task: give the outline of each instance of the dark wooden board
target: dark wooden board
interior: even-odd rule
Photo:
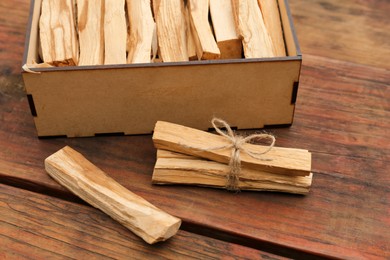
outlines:
[[[61,259],[65,258],[84,259],[178,259],[219,259],[223,258],[248,259],[285,259],[285,258],[238,245],[221,241],[180,230],[175,236],[168,240],[154,245],[149,245],[122,226],[100,211],[94,208],[72,203],[4,185],[0,185],[0,241],[1,247],[0,258],[5,259],[12,258],[47,259]]]

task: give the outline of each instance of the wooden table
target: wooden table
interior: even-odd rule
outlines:
[[[309,196],[301,196],[263,192],[243,192],[236,194],[221,190],[193,187],[160,187],[151,185],[151,176],[156,154],[150,135],[116,137],[37,139],[20,74],[29,4],[28,0],[1,0],[0,5],[0,250],[0,259],[26,257],[42,259],[73,258],[83,259],[96,258],[202,258],[226,258],[267,259],[300,258],[389,259],[390,255],[390,62],[390,2],[386,0],[289,0],[304,58],[294,124],[289,128],[269,130],[277,136],[277,146],[309,149],[313,154],[313,185]],[[44,158],[66,145],[73,147],[126,187],[166,211],[183,219],[184,223],[177,236],[166,242],[150,246],[98,210],[88,206],[51,179],[43,169]]]

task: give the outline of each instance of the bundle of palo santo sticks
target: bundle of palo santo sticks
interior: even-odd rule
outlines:
[[[153,184],[181,184],[205,186],[220,188],[228,188],[229,176],[231,169],[228,164],[231,158],[232,140],[222,136],[175,124],[159,121],[155,127],[153,137],[154,144],[157,149],[157,158],[152,179]],[[260,190],[304,194],[308,193],[312,182],[311,163],[311,154],[308,150],[274,147],[266,153],[262,154],[260,158],[252,158],[249,153],[263,152],[267,147],[260,145],[245,143],[240,155],[240,173],[238,177],[235,190]]]
[[[92,1],[84,0],[42,0],[41,13],[39,24],[40,54],[43,63],[52,66],[64,66],[162,62],[174,62],[196,60],[217,59],[254,58],[282,56],[286,55],[283,33],[277,0],[96,0]]]

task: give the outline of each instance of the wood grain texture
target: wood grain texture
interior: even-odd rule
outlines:
[[[127,25],[125,9],[125,0],[105,0],[104,3],[104,55],[104,64],[125,64],[127,60],[126,54],[127,36]]]
[[[209,0],[190,0],[187,2],[187,6],[190,17],[191,32],[192,32],[195,43],[197,55],[199,59],[205,60],[212,59],[218,59],[220,56],[220,51],[214,38],[213,33],[210,26],[208,16],[209,18]]]
[[[228,184],[227,177],[229,170],[229,165],[218,163],[213,161],[203,160],[197,157],[184,155],[180,153],[176,153],[164,150],[157,150],[157,160],[153,171],[152,184],[173,184],[196,185],[209,187],[226,189]],[[303,176],[292,176],[268,173],[264,171],[254,170],[247,168],[242,168],[239,175],[238,184],[239,190],[247,190],[268,191],[285,192],[299,194],[308,194],[311,185],[313,175]]]
[[[390,64],[387,60],[390,55],[390,15],[390,3],[386,0],[373,0],[369,1],[353,0],[342,1],[332,0],[319,0],[307,1],[291,0],[289,1],[297,31],[298,36],[303,53],[352,62],[388,69],[390,69]]]
[[[186,3],[184,13],[185,14],[186,28],[186,32],[187,48],[189,59],[190,60],[198,60],[197,54],[196,52],[196,48],[194,36],[191,30],[191,24],[189,10]]]
[[[104,65],[104,1],[100,0],[93,1],[83,0],[77,0],[77,25],[79,41],[80,53],[79,61],[78,66],[92,65]]]
[[[151,8],[150,1],[146,0],[126,0],[127,6],[127,10],[129,22],[130,29],[129,42],[129,50],[127,60],[128,63],[149,63],[151,60],[153,34],[155,27],[155,22],[154,22]]]
[[[174,238],[163,244],[149,245],[145,243],[126,229],[101,212],[93,208],[72,203],[3,185],[0,185],[0,242],[1,246],[0,259],[62,259],[66,258],[85,259],[105,259],[109,258],[118,259],[164,259],[208,259],[235,258],[238,251],[240,255],[236,259],[285,259],[278,256],[241,246],[216,240],[184,231],[180,231]]]
[[[7,1],[0,1],[0,61],[0,77],[4,76],[8,76],[12,73],[17,74],[21,71],[21,62],[23,55],[26,29],[29,12],[30,1],[23,0]]]
[[[1,36],[0,45],[0,131],[0,182],[72,200],[77,199],[48,177],[43,168],[43,159],[67,144],[74,147],[93,160],[99,161],[99,167],[110,173],[111,177],[159,207],[183,218],[185,228],[201,233],[258,248],[263,248],[296,258],[326,256],[347,259],[385,259],[390,257],[389,235],[386,230],[390,229],[389,211],[390,203],[389,191],[390,177],[386,172],[390,167],[390,147],[388,141],[390,125],[390,78],[387,59],[389,50],[387,42],[389,3],[383,0],[363,1],[352,0],[343,2],[332,0],[306,1],[289,0],[304,57],[293,127],[269,130],[277,136],[277,146],[307,149],[313,153],[313,170],[315,174],[310,195],[305,197],[270,193],[243,192],[239,194],[231,194],[224,191],[192,187],[152,187],[150,181],[155,161],[155,150],[149,135],[137,136],[66,139],[37,139],[35,130],[19,72],[23,50],[24,36],[28,10],[28,0],[18,1],[5,0],[0,2],[0,32]],[[7,234],[13,234],[16,238],[6,244],[13,254],[23,250],[26,255],[31,249],[22,241],[17,244],[19,248],[11,247],[16,239],[22,239],[28,232],[23,232],[24,227],[10,230]],[[232,249],[236,255],[240,255],[241,249]],[[34,236],[29,239],[35,242],[40,236]],[[65,244],[67,249],[73,249],[73,245]],[[325,8],[326,5],[340,8]]]
[[[260,8],[256,0],[233,0],[232,3],[235,22],[238,33],[242,39],[243,48],[245,58],[256,58],[273,57],[275,56],[273,43],[266,27],[264,21]]]
[[[189,57],[187,46],[187,40],[186,29],[187,31],[184,2],[180,0],[173,1],[171,0],[157,0],[153,6],[154,8],[154,13],[157,29],[157,34],[160,54],[163,61],[165,62],[188,61]]]
[[[125,188],[88,160],[84,156],[68,146],[66,146],[45,159],[45,169],[49,175],[63,186],[93,206],[101,210],[142,238],[148,243],[151,244],[166,240],[175,235],[181,224],[181,220],[159,209],[144,199]]]
[[[60,2],[58,1],[44,0],[42,3],[40,20],[39,25],[39,29],[40,49],[42,53],[42,58],[44,62],[56,66],[76,66],[78,63],[79,51],[79,47],[75,24],[77,19],[73,16],[75,12],[73,0],[69,0]]]
[[[278,2],[277,0],[258,0],[258,4],[259,4],[266,28],[269,34],[273,44],[275,56],[286,56],[286,48],[284,43],[283,30],[281,22],[281,19],[279,11]]]
[[[233,148],[227,147],[231,144],[231,140],[221,135],[206,132],[196,129],[180,125],[162,121],[158,121],[155,126],[153,136],[153,141],[156,148],[191,155],[218,162],[228,164],[231,156],[231,152]],[[243,167],[280,174],[299,176],[306,176],[310,174],[311,170],[311,154],[306,150],[291,148],[274,147],[269,151],[261,156],[262,160],[251,157],[244,149],[254,153],[261,153],[267,151],[268,146],[262,145],[255,145],[248,142],[242,145],[242,151],[240,154],[240,160]],[[215,149],[215,147],[224,147],[221,149]]]
[[[216,41],[221,53],[221,59],[229,59],[242,58],[242,42],[240,37],[238,36],[233,15],[232,2],[231,0],[210,0],[210,15],[213,27],[213,29]]]

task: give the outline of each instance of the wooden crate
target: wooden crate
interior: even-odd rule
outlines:
[[[138,64],[40,68],[30,69],[40,74],[23,71],[22,73],[29,102],[37,130],[38,136],[65,136],[69,137],[90,136],[105,134],[140,134],[151,133],[157,120],[164,120],[200,129],[208,129],[211,125],[210,121],[213,116],[221,117],[238,129],[250,129],[276,125],[292,125],[299,80],[302,58],[292,21],[287,0],[279,0],[279,4],[288,56],[275,58],[247,59]],[[24,61],[27,65],[40,62],[38,55],[38,24],[41,4],[41,0],[32,0],[31,11],[27,34]]]

